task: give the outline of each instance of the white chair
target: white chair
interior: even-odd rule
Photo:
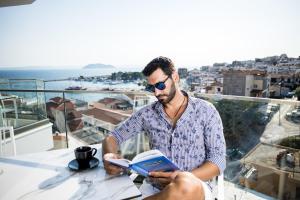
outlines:
[[[6,122],[4,120],[4,114],[3,109],[1,103],[0,106],[0,128],[2,126],[6,126]]]
[[[218,189],[217,194],[217,199],[220,200],[224,200],[224,178],[223,174],[221,174],[215,178],[218,180],[216,180],[217,182],[217,191]]]
[[[12,152],[15,157],[16,153],[16,145],[15,140],[13,127],[11,126],[7,127],[0,127],[0,157],[6,156],[10,155],[6,148],[8,141],[10,141],[10,143],[9,143],[12,148]],[[6,139],[7,133],[9,133],[9,140],[7,137]]]
[[[17,100],[17,97],[13,95],[9,95],[11,96],[0,96],[0,112],[3,124],[3,126],[9,125],[8,123],[8,119],[6,117],[6,113],[13,112],[15,113],[15,117],[14,124],[15,128],[17,126],[18,118]],[[6,107],[5,102],[12,102],[13,107],[12,108],[8,107],[8,108]]]

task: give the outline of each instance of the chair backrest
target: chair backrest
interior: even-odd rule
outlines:
[[[214,200],[224,200],[225,196],[224,198],[224,178],[223,174],[221,174],[217,176],[212,180],[212,182],[215,187],[213,187],[213,195],[212,195]]]
[[[224,200],[224,178],[223,174],[219,174],[221,175],[217,176],[217,189],[218,187],[217,198],[219,200]]]
[[[4,156],[8,156],[9,155],[6,148],[7,143],[10,139],[10,145],[12,148],[12,152],[15,157],[16,153],[16,145],[15,140],[13,127],[11,126],[7,127],[0,127],[0,157]],[[7,136],[7,133],[9,133],[9,139],[5,136]]]
[[[4,119],[3,115],[2,106],[0,102],[0,127],[4,126]]]

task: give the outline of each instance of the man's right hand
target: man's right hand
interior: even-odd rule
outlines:
[[[107,161],[107,159],[111,158],[115,159],[119,159],[122,157],[118,154],[110,153],[106,153],[105,155],[104,153],[103,160],[104,168],[108,174],[112,175],[116,175],[119,174],[124,171],[123,169],[115,165],[114,165]]]

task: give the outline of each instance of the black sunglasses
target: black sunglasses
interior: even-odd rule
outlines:
[[[160,90],[164,90],[166,87],[165,83],[170,77],[169,75],[164,81],[158,82],[153,85],[148,84],[145,89],[145,90],[153,93],[154,91],[155,93],[155,88],[159,89]]]

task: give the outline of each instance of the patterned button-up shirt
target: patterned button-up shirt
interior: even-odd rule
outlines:
[[[218,112],[212,104],[199,98],[188,97],[188,104],[182,115],[178,120],[175,127],[173,129],[171,122],[169,121],[162,104],[157,101],[141,109],[135,113],[120,126],[110,133],[116,138],[119,145],[124,141],[134,136],[143,131],[148,135],[151,149],[158,149],[176,164],[181,170],[190,171],[202,165],[205,161],[209,161],[217,165],[221,173],[223,172],[226,166],[226,162],[225,158],[226,148],[223,130],[222,122]]]

